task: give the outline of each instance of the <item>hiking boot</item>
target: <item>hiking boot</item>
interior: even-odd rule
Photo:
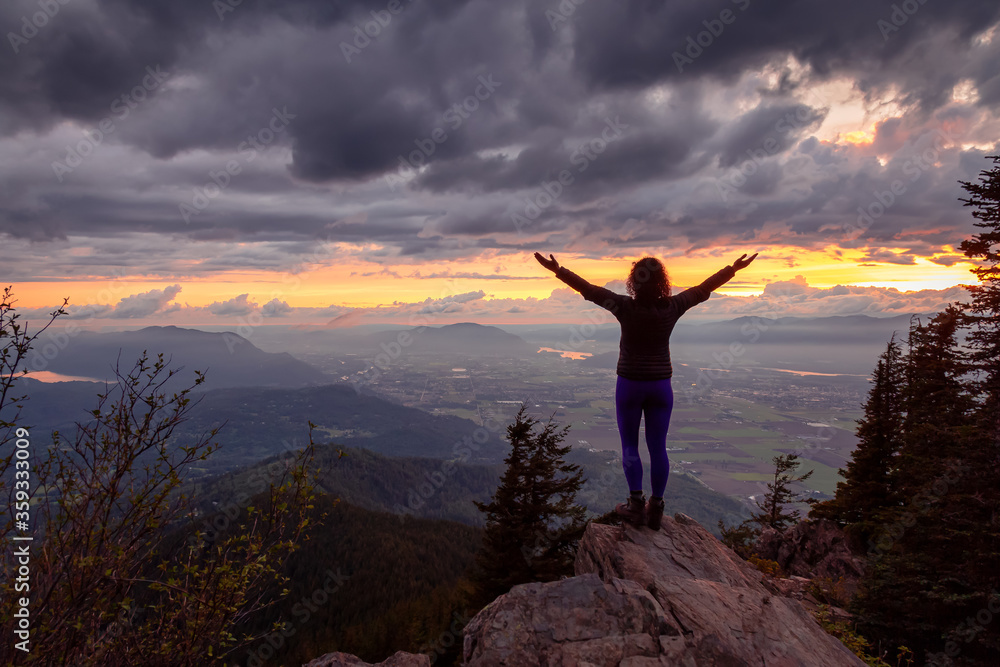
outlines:
[[[615,511],[627,521],[638,528],[646,524],[645,507],[645,497],[640,494],[631,494],[625,503],[621,503],[616,506]]]
[[[663,498],[651,497],[646,508],[647,526],[653,530],[659,530],[664,512],[664,502]]]

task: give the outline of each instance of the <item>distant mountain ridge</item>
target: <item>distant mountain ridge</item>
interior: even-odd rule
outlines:
[[[437,326],[421,326],[379,330],[372,330],[371,325],[360,326],[355,329],[348,327],[296,327],[286,332],[286,339],[315,346],[320,343],[329,345],[338,352],[355,354],[370,358],[384,352],[394,356],[398,354],[442,354],[525,357],[533,355],[536,348],[518,336],[499,327],[468,322]]]
[[[682,318],[671,335],[671,342],[688,343],[728,343],[734,340],[746,340],[751,337],[750,331],[757,330],[760,335],[753,340],[775,344],[796,343],[827,343],[831,344],[885,342],[894,331],[903,334],[908,331],[910,318],[915,316],[926,319],[934,315],[917,313],[885,317],[876,317],[865,315],[855,315],[816,317],[774,317],[774,313],[763,313],[759,315],[743,316],[728,320],[698,324],[688,323]],[[593,334],[583,338],[601,342],[618,342],[621,329],[613,322],[597,328]],[[546,329],[526,330],[522,335],[531,340],[545,340]],[[565,327],[553,328],[565,339]]]
[[[429,353],[471,354],[490,356],[522,356],[534,353],[534,349],[520,337],[505,331],[497,327],[469,322],[464,322],[435,327],[419,327],[409,330],[413,340],[409,347],[410,352]],[[398,341],[399,332],[389,331],[372,335],[372,341],[379,344],[383,342]]]
[[[154,361],[158,352],[171,361],[171,367],[185,367],[171,381],[171,389],[184,383],[193,384],[195,370],[206,371],[206,381],[199,389],[248,386],[298,387],[331,382],[332,378],[316,368],[285,353],[264,352],[242,336],[229,332],[209,332],[172,326],[151,326],[139,330],[100,333],[84,331],[69,339],[67,346],[46,364],[45,370],[72,376],[112,379],[114,364],[120,359],[122,373],[127,373],[145,349]]]
[[[495,491],[503,470],[500,458],[507,452],[501,452],[494,461],[464,462],[462,454],[432,458],[425,456],[399,456],[358,447],[344,447],[339,444],[317,445],[314,462],[319,486],[326,493],[368,510],[390,512],[400,516],[450,520],[476,526],[482,525],[482,516],[472,501],[487,502]],[[567,462],[579,465],[586,481],[576,500],[598,515],[611,511],[626,493],[627,486],[617,453],[573,449],[566,458]],[[671,477],[665,496],[667,508],[686,513],[702,523],[713,533],[718,533],[717,523],[721,519],[728,525],[740,522],[747,514],[740,502],[709,489],[689,476],[675,473]],[[269,467],[276,459],[269,458],[217,477],[197,482],[203,510],[210,510],[213,502],[222,503],[267,478]]]
[[[756,329],[760,336],[749,342],[762,342],[768,344],[877,344],[884,345],[894,332],[904,337],[909,328],[910,318],[914,316],[926,319],[930,315],[922,314],[905,315],[881,318],[864,315],[832,316],[819,318],[746,316],[722,322],[695,325],[679,324],[673,337],[679,342],[702,343],[728,343],[733,340],[747,341],[755,336],[751,333]]]
[[[694,325],[678,324],[670,338],[672,360],[677,364],[688,363],[713,368],[768,367],[800,371],[830,373],[867,374],[892,335],[904,342],[909,328],[910,314],[881,319],[864,315],[815,318],[748,316],[722,322]],[[584,366],[599,368],[615,368],[619,353],[617,349],[596,354],[580,362]],[[594,336],[595,340],[618,343],[620,332],[616,326],[599,330]]]
[[[471,420],[449,415],[434,415],[419,409],[400,405],[367,393],[358,393],[347,382],[295,388],[267,387],[230,387],[209,390],[200,395],[186,422],[179,425],[173,437],[176,442],[187,443],[216,427],[222,427],[214,440],[223,446],[193,472],[200,475],[218,474],[243,466],[249,466],[281,452],[303,448],[308,442],[310,420],[318,426],[315,435],[317,442],[332,440],[345,446],[363,447],[391,456],[454,458],[456,449],[467,446],[473,450],[469,461],[496,463],[502,460],[505,450],[499,433],[484,429]],[[104,385],[88,382],[43,383],[29,376],[17,380],[17,391],[28,394],[18,423],[31,428],[41,442],[49,442],[49,432],[57,428],[66,437],[72,437],[74,421],[87,422]]]

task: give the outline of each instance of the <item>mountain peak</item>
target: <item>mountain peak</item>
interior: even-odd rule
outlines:
[[[442,329],[447,328],[487,328],[486,326],[478,323],[472,322],[460,322],[441,326]],[[494,327],[488,327],[491,328],[496,328]]]
[[[332,382],[334,378],[318,369],[285,353],[264,352],[245,337],[229,332],[216,332],[168,325],[151,326],[136,330],[100,332],[72,339],[67,349],[71,353],[59,355],[49,362],[48,370],[66,375],[104,379],[110,378],[114,362],[119,358],[127,370],[144,351],[154,360],[162,352],[170,365],[182,373],[171,380],[171,385],[194,382],[194,369],[207,371],[206,382],[199,390],[224,387],[269,386],[298,387]]]
[[[760,571],[746,563],[689,516],[665,517],[660,531],[590,523],[580,543],[575,564],[575,576],[552,582],[517,585],[485,607],[464,627],[464,667],[498,667],[502,665],[590,665],[608,667],[623,665],[809,665],[813,667],[864,667],[864,663],[835,638],[824,631],[799,600],[781,596]],[[330,654],[309,664],[313,667],[359,666],[368,664],[344,654]],[[398,653],[380,665],[398,667],[425,664],[425,656]]]
[[[478,667],[506,664],[535,664],[530,656],[549,655],[549,664],[617,665],[626,658],[648,658],[633,664],[665,665],[750,664],[807,664],[815,667],[864,666],[863,662],[823,629],[799,601],[777,595],[764,583],[764,575],[731,551],[692,518],[680,514],[665,518],[660,531],[590,523],[579,545],[575,567],[576,576],[555,582],[517,586],[482,610],[465,628],[464,665]]]

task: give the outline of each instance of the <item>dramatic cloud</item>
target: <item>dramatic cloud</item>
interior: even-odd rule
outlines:
[[[399,302],[376,307],[345,309],[334,306],[327,308],[293,307],[275,300],[259,307],[244,294],[206,307],[179,306],[152,311],[152,293],[129,297],[122,302],[143,298],[150,303],[149,322],[160,324],[230,325],[236,317],[241,324],[252,323],[257,312],[266,317],[280,317],[281,323],[311,327],[340,328],[364,324],[437,325],[463,321],[506,324],[545,322],[579,323],[598,320],[603,323],[614,323],[610,315],[569,288],[559,288],[545,298],[490,298],[482,291],[458,294],[411,303]],[[707,301],[684,315],[687,322],[723,320],[742,316],[789,317],[821,317],[833,315],[869,315],[874,317],[938,312],[952,303],[968,300],[968,292],[961,286],[938,290],[901,291],[893,288],[846,286],[819,288],[810,286],[801,275],[793,280],[768,283],[761,295],[741,297],[716,293]],[[113,309],[96,306],[82,306],[76,311],[95,325],[124,316]],[[625,293],[624,282],[614,280],[605,286],[619,293]],[[47,313],[39,309],[25,311],[25,317],[42,319]],[[683,290],[685,286],[675,286],[675,291]]]
[[[776,282],[767,285],[762,295],[755,297],[712,296],[704,312],[720,319],[725,316],[759,315],[769,313],[774,316],[821,317],[835,315],[852,315],[889,316],[893,315],[931,313],[937,312],[958,301],[968,301],[968,292],[959,286],[941,290],[925,290],[902,292],[893,288],[846,286],[837,286],[825,289],[810,287],[800,275],[797,280]]]
[[[264,304],[261,308],[261,314],[265,317],[281,317],[287,315],[293,311],[292,307],[286,302],[276,298]]]
[[[681,253],[779,248],[794,262],[797,252],[837,248],[851,262],[916,270],[922,261],[948,267],[960,259],[954,248],[972,229],[956,182],[974,180],[1000,138],[1000,4],[978,0],[882,3],[713,0],[706,2],[548,2],[467,0],[383,2],[298,0],[271,2],[81,0],[40,6],[36,0],[13,0],[0,9],[6,44],[0,51],[0,223],[8,281],[107,280],[118,270],[163,283],[265,274],[285,284],[309,268],[368,264],[358,276],[427,281],[426,296],[451,277],[500,283],[526,279],[515,271],[484,271],[482,267],[541,248],[592,258],[633,256],[661,247]],[[248,294],[205,306],[209,315],[295,317],[282,292],[248,301]],[[115,318],[138,318],[166,307],[152,296],[114,306]],[[471,313],[478,302],[453,300],[447,307]]]
[[[254,311],[258,308],[258,304],[248,301],[249,294],[245,293],[233,298],[222,302],[215,302],[205,307],[205,310],[214,315],[225,316],[238,316],[247,315]]]
[[[423,315],[434,315],[452,313],[469,312],[464,304],[481,300],[486,294],[482,291],[478,291],[445,297],[438,299],[431,299],[429,298],[422,303],[416,313]],[[394,303],[395,306],[404,312],[408,309],[408,304],[402,304]]]
[[[117,319],[136,319],[171,313],[183,308],[177,303],[170,304],[181,289],[181,285],[173,285],[162,289],[156,289],[123,297],[115,305],[105,304],[93,304],[79,305],[71,303],[64,307],[66,319],[73,320]],[[43,318],[52,311],[45,309],[26,309],[25,314],[33,318]],[[109,290],[104,290],[109,295],[113,293]]]
[[[164,311],[167,306],[181,290],[180,285],[174,285],[161,290],[152,290],[144,293],[132,295],[121,299],[112,312],[115,318],[141,318]]]

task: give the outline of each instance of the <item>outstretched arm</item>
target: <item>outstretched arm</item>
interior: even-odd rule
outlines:
[[[550,254],[548,259],[536,251],[534,255],[540,264],[554,273],[557,277],[575,290],[579,292],[586,298],[589,293],[596,287],[581,277],[564,267],[561,267],[553,255]]]
[[[675,301],[682,313],[691,307],[708,299],[711,293],[733,278],[737,271],[747,267],[757,257],[758,252],[748,258],[745,253],[731,265],[724,268],[711,276],[700,284],[682,292],[675,297]]]
[[[565,267],[559,265],[554,256],[550,254],[548,259],[535,251],[534,256],[544,267],[554,272],[557,277],[572,288],[577,291],[586,299],[612,312],[616,312],[621,299],[626,298],[602,287],[595,286]]]

